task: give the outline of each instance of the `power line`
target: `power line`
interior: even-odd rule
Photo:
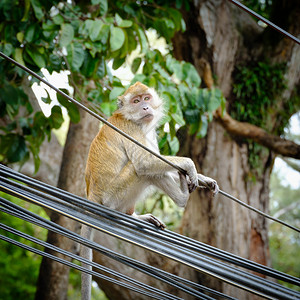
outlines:
[[[292,40],[298,44],[300,44],[300,40],[286,31],[281,28],[270,21],[247,7],[240,2],[236,0],[228,0],[231,2],[248,13],[252,15],[260,20],[271,27],[284,35]],[[295,20],[296,22],[299,20]]]
[[[133,226],[140,226],[140,221],[125,214],[119,212],[72,194],[68,192],[39,181],[17,172],[0,164],[0,181],[5,182],[5,178],[12,178],[15,182],[8,181],[8,183],[20,188],[22,188],[29,192],[33,192],[36,196],[43,196],[43,198],[52,199],[61,199],[67,203],[71,204],[97,215],[119,223],[121,225],[127,224]],[[284,274],[280,272],[254,262],[245,259],[225,251],[189,238],[168,230],[158,231],[154,229],[152,225],[146,222],[143,226],[144,233],[158,238],[168,242],[176,243],[176,245],[184,247],[193,251],[213,257],[258,273],[280,280],[284,280],[292,284],[299,284],[300,281],[294,281],[293,277],[288,276],[283,279]],[[26,185],[23,186],[17,182],[21,182]],[[55,198],[48,198],[52,196]]]
[[[17,181],[1,176],[0,179],[0,190],[24,200],[28,201],[57,212],[108,234],[179,262],[191,267],[203,273],[220,279],[241,288],[268,298],[273,297],[284,299],[288,299],[292,297],[298,297],[299,293],[278,284],[232,266],[232,263],[235,264],[234,255],[232,261],[226,260],[226,254],[223,259],[221,254],[217,260],[213,258],[216,254],[211,250],[217,249],[207,245],[200,243],[202,247],[191,247],[191,240],[183,236],[163,230],[159,230],[152,225],[135,219],[129,216],[76,196],[70,194],[56,188],[57,196],[49,195],[48,192],[41,191],[40,187],[32,188],[19,182],[25,182],[21,177]],[[78,242],[84,241],[84,245],[88,246],[103,253],[104,249],[102,246],[95,248],[95,243],[87,240],[75,234],[52,222],[34,214],[4,199],[0,199],[1,206],[0,210],[6,212],[30,222],[43,227],[48,224],[52,226],[59,233],[67,234],[68,237]],[[300,280],[292,276],[268,268],[253,262],[256,271],[271,277],[292,283],[300,286]],[[241,265],[244,259],[240,258],[239,266],[247,267],[247,264]],[[207,253],[203,254],[203,248]],[[194,241],[196,246],[199,243]],[[43,187],[43,182],[39,184]],[[93,204],[93,209],[89,206]],[[221,262],[223,260],[229,263]],[[147,268],[147,272],[151,270]]]

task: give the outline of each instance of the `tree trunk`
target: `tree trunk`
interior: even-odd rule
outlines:
[[[191,195],[184,213],[181,230],[184,235],[246,258],[265,264],[269,264],[267,226],[265,219],[234,202],[220,195],[213,198],[209,192],[198,190]],[[200,141],[195,138],[191,138],[189,155],[197,165],[197,169],[206,175],[215,178],[219,183],[221,189],[263,211],[268,211],[268,182],[272,159],[270,154],[261,157],[261,163],[264,167],[260,178],[256,178],[256,184],[247,181],[249,169],[247,147],[246,145],[239,145],[228,136],[220,125],[215,122],[210,126],[207,138]],[[198,281],[213,288],[241,299],[247,299],[246,293],[208,277],[198,274]]]
[[[81,121],[77,124],[71,124],[64,149],[62,163],[59,176],[58,187],[68,191],[79,196],[85,196],[85,191],[84,172],[89,146],[92,140],[98,131],[99,127],[99,122],[87,113],[81,110]],[[69,267],[63,265],[57,262],[43,258],[40,269],[35,300],[66,300],[67,296],[69,275]],[[78,245],[72,241],[50,231],[48,233],[47,242],[72,252],[78,252]],[[80,227],[78,223],[68,218],[52,212],[50,215],[51,220],[64,227],[74,231],[79,232]]]
[[[271,49],[268,39],[265,44],[259,37],[262,33],[262,29],[258,27],[250,17],[227,1],[194,1],[195,5],[186,16],[187,30],[184,34],[179,34],[174,40],[174,50],[177,57],[191,62],[195,65],[205,81],[206,76],[203,61],[208,62],[217,80],[217,84],[221,89],[228,102],[232,101],[233,70],[236,64],[243,59],[259,60],[263,53],[274,62],[287,61],[288,67],[286,75],[289,83],[279,103],[278,107],[282,106],[291,96],[294,87],[298,85],[300,77],[299,46],[286,39]],[[269,203],[269,183],[271,170],[275,156],[272,152],[265,148],[259,153],[260,165],[259,170],[252,170],[249,161],[249,152],[246,140],[236,140],[228,134],[221,125],[214,121],[209,126],[207,137],[201,141],[194,137],[190,137],[186,142],[189,147],[184,147],[186,156],[190,156],[197,165],[198,170],[205,175],[215,178],[218,182],[221,189],[244,201],[248,204],[268,213]],[[192,194],[184,213],[181,229],[183,234],[238,255],[262,264],[270,264],[268,250],[268,226],[266,219],[220,195],[214,198],[204,191],[198,191]],[[242,291],[208,277],[198,274],[198,281],[240,299],[254,298]],[[300,32],[299,28],[289,28],[294,34]],[[298,9],[293,11],[299,15],[299,3],[294,2],[294,8],[298,5]],[[254,43],[250,47],[250,43],[259,39],[260,47]],[[250,181],[251,173],[255,172],[255,181]],[[273,120],[277,120],[276,115],[279,111],[274,111]],[[295,67],[295,55],[299,59]],[[282,57],[285,49],[289,54]],[[288,4],[286,0],[282,5]]]

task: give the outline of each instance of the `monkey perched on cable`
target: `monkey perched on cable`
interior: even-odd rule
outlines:
[[[170,161],[185,170],[187,175],[181,174],[171,166],[127,139],[105,124],[92,142],[88,157],[85,176],[86,180],[86,190],[88,199],[137,218],[151,223],[160,228],[165,228],[164,223],[151,214],[139,215],[135,214],[135,205],[138,200],[145,196],[149,187],[154,186],[160,189],[173,199],[178,206],[182,207],[186,205],[190,193],[196,189],[199,180],[216,194],[219,189],[216,181],[197,173],[195,165],[191,159],[183,157],[164,156]],[[158,153],[159,151],[156,135],[156,128],[163,115],[163,102],[154,89],[148,87],[142,83],[138,82],[128,88],[122,96],[118,97],[118,109],[108,121],[150,149]],[[82,235],[90,238],[92,230],[88,227],[83,226]],[[88,300],[87,290],[91,288],[83,284],[82,299]],[[91,250],[83,247],[82,256],[91,259]],[[82,275],[87,277],[90,275]]]

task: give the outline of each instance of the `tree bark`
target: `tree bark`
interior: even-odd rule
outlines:
[[[84,172],[89,146],[92,140],[98,131],[99,127],[99,122],[87,113],[81,110],[81,121],[77,124],[71,124],[64,149],[62,163],[59,176],[58,187],[73,193],[79,196],[85,196],[85,189]],[[45,258],[44,257],[41,264],[35,300],[66,300],[67,296],[69,275],[69,267]],[[48,233],[47,242],[71,252],[78,252],[78,245],[72,241],[50,231]],[[51,220],[62,226],[78,233],[80,228],[78,223],[68,218],[53,212],[50,215]]]
[[[203,60],[209,63],[217,82],[228,102],[232,101],[232,88],[233,80],[232,75],[235,65],[242,60],[258,60],[262,57],[262,53],[273,62],[287,62],[288,67],[285,75],[288,80],[288,86],[278,102],[278,111],[274,111],[274,129],[277,119],[277,114],[291,96],[295,87],[299,87],[300,79],[300,60],[295,61],[295,57],[299,57],[299,46],[286,39],[281,39],[273,49],[270,44],[270,40],[262,41],[261,36],[265,34],[246,13],[237,9],[227,1],[194,1],[194,6],[185,17],[187,24],[187,31],[183,34],[179,34],[174,40],[174,50],[177,58],[189,61],[195,65],[208,87],[212,76],[207,76],[207,70]],[[272,135],[267,134],[261,129],[250,124],[243,124],[232,119],[226,112],[224,116],[216,115],[219,122],[213,121],[210,125],[206,139],[199,140],[195,137],[190,137],[186,142],[189,146],[183,148],[184,153],[193,159],[201,173],[216,179],[222,190],[226,191],[249,204],[263,211],[268,212],[269,202],[269,183],[271,170],[275,156],[273,152],[267,149],[263,150],[259,155],[260,159],[260,169],[253,171],[248,161],[249,152],[247,144],[241,137],[246,137],[263,143],[266,147],[283,152],[281,145],[276,146],[273,140],[283,142],[281,138],[272,136],[272,142],[267,139]],[[181,229],[182,233],[196,239],[263,264],[269,264],[267,229],[268,225],[265,219],[229,200],[220,195],[213,199],[210,195],[201,190],[192,194],[184,213]],[[208,277],[198,274],[198,280],[203,283],[240,299],[254,299],[242,291]],[[293,34],[300,34],[299,26],[293,24],[286,29]],[[295,3],[293,14],[300,15],[299,5]],[[256,179],[254,183],[249,180],[254,171]],[[295,144],[289,144],[296,149],[296,154],[299,146]]]

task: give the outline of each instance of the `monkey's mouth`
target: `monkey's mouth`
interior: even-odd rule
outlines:
[[[150,121],[153,120],[154,116],[153,114],[148,114],[144,116],[141,118],[144,120]]]

